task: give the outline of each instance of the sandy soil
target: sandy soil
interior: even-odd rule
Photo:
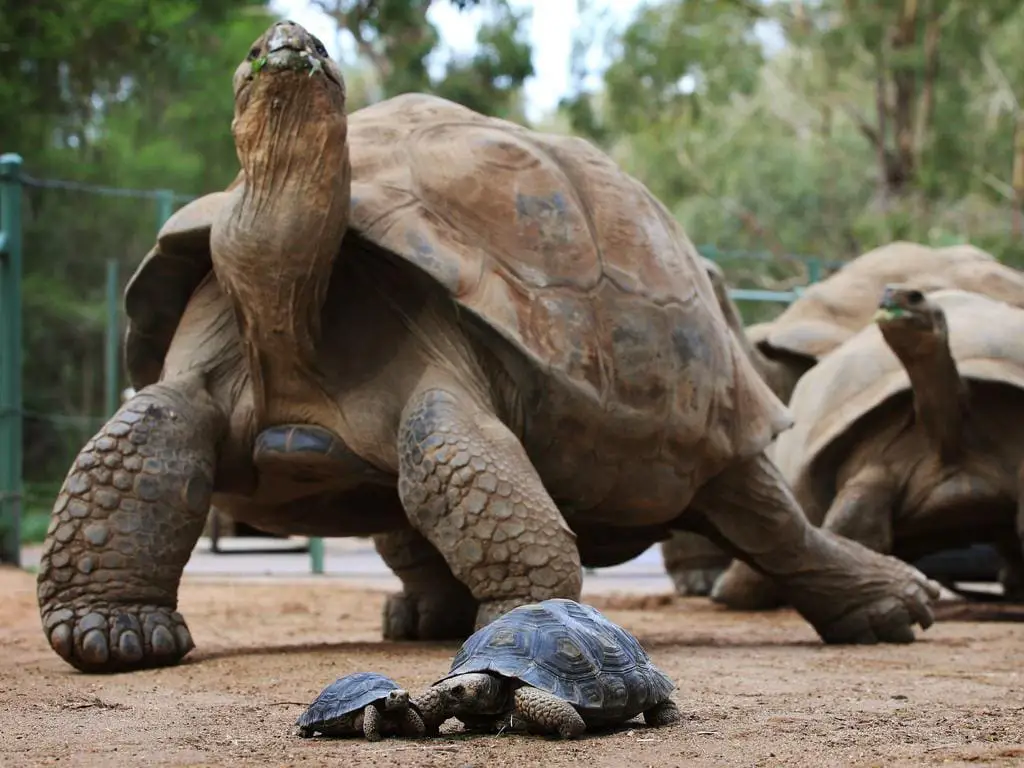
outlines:
[[[48,649],[39,626],[32,574],[0,568],[0,766],[112,765],[308,766],[344,761],[349,766],[577,766],[773,766],[1024,765],[1024,623],[940,621],[910,646],[824,647],[809,627],[793,613],[729,614],[703,601],[654,596],[591,598],[591,602],[637,635],[659,665],[676,680],[685,723],[650,730],[641,724],[568,743],[528,736],[472,737],[456,734],[423,741],[388,740],[375,744],[351,740],[300,739],[293,734],[293,721],[322,687],[337,677],[358,670],[382,670],[415,690],[444,674],[457,644],[405,645],[380,642],[378,624],[384,593],[360,591],[331,580],[223,582],[187,577],[179,603],[196,637],[197,649],[177,668],[115,676],[88,676],[75,672]]]

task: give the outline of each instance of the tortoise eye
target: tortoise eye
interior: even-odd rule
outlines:
[[[923,294],[919,291],[914,290],[909,292],[908,299],[911,304],[917,304],[922,303],[924,299]]]
[[[248,58],[250,60],[254,60],[260,56],[261,51],[259,46],[255,46],[249,51]]]

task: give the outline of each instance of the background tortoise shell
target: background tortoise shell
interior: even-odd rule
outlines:
[[[769,355],[773,348],[818,359],[829,353],[870,323],[885,285],[889,283],[911,283],[923,293],[945,289],[958,289],[977,292],[1024,308],[1024,274],[1001,263],[985,251],[970,245],[959,245],[937,248],[904,241],[896,241],[864,253],[827,278],[809,286],[802,295],[769,324],[748,333],[752,341]]]
[[[572,703],[588,723],[627,720],[668,698],[675,686],[669,677],[656,667],[635,637],[591,606],[564,599],[551,599],[538,603],[521,606],[506,613],[468,638],[453,660],[447,679],[464,673],[491,672],[522,681]]]

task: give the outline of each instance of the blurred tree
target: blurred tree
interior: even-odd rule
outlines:
[[[430,74],[432,60],[442,52],[441,41],[437,30],[427,17],[434,0],[313,0],[314,4],[334,20],[338,27],[351,38],[360,57],[372,66],[377,76],[382,99],[408,92],[434,93],[486,114],[525,121],[519,96],[523,82],[533,74],[530,45],[522,38],[522,26],[529,12],[513,10],[505,0],[448,0],[461,11],[477,7],[488,14],[477,35],[477,51],[466,57],[449,56],[438,77]]]
[[[605,146],[674,210],[697,241],[735,249],[816,255],[830,260],[848,258],[888,240],[903,237],[938,243],[970,240],[1011,261],[1023,258],[1020,237],[1007,237],[1024,228],[1019,210],[1024,196],[1024,123],[1019,106],[1024,80],[1015,52],[1024,29],[1024,1],[1004,0],[977,5],[959,0],[818,0],[812,2],[765,0],[663,0],[644,4],[628,25],[600,42],[607,62],[597,88],[581,88],[561,105],[573,128]],[[773,285],[807,278],[776,260],[730,273],[735,282]],[[606,23],[591,9],[577,33],[576,61],[594,60],[595,30]],[[593,74],[577,63],[576,82],[594,81]]]

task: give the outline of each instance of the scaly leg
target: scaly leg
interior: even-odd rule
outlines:
[[[125,403],[79,454],[56,500],[36,583],[43,627],[52,648],[73,667],[86,672],[113,672],[175,664],[195,646],[184,620],[176,611],[179,580],[209,513],[217,446],[228,422],[199,381],[191,379],[152,384]]]
[[[426,735],[426,726],[423,719],[417,711],[411,707],[402,712],[399,716],[399,730],[401,735],[406,737],[413,738],[422,737]]]
[[[934,621],[928,602],[939,597],[939,587],[914,568],[893,557],[878,554],[857,543],[810,525],[776,467],[763,454],[728,468],[700,489],[692,504],[693,510],[703,515],[737,551],[741,559],[778,582],[789,603],[810,622],[827,643],[911,642],[914,638],[913,625],[918,622],[925,629]]]
[[[880,554],[890,554],[893,549],[893,507],[897,489],[883,467],[867,466],[847,480],[835,497],[821,525],[822,529],[857,542]],[[780,585],[741,561],[736,561],[725,573],[713,588],[713,600],[735,609],[746,610],[762,610],[776,607],[784,603]]]
[[[363,713],[362,731],[367,741],[374,742],[380,741],[382,737],[380,731],[382,716],[376,705],[371,703],[365,706]]]
[[[417,531],[411,529],[376,535],[373,538],[377,551],[388,566],[403,582],[403,592],[389,595],[384,608],[383,635],[386,640],[433,640],[464,639],[473,632],[478,604],[466,585],[456,579],[441,553]]]
[[[404,411],[399,437],[399,494],[412,525],[441,552],[456,578],[466,585],[479,604],[475,626],[479,628],[518,605],[555,597],[578,599],[583,578],[575,537],[548,494],[518,439],[497,417],[482,410],[465,394],[433,388],[416,394]]]
[[[523,686],[515,690],[513,716],[523,720],[529,729],[545,733],[556,733],[562,738],[573,738],[583,733],[586,729],[585,722],[577,711],[570,703],[547,692],[530,686]]]

